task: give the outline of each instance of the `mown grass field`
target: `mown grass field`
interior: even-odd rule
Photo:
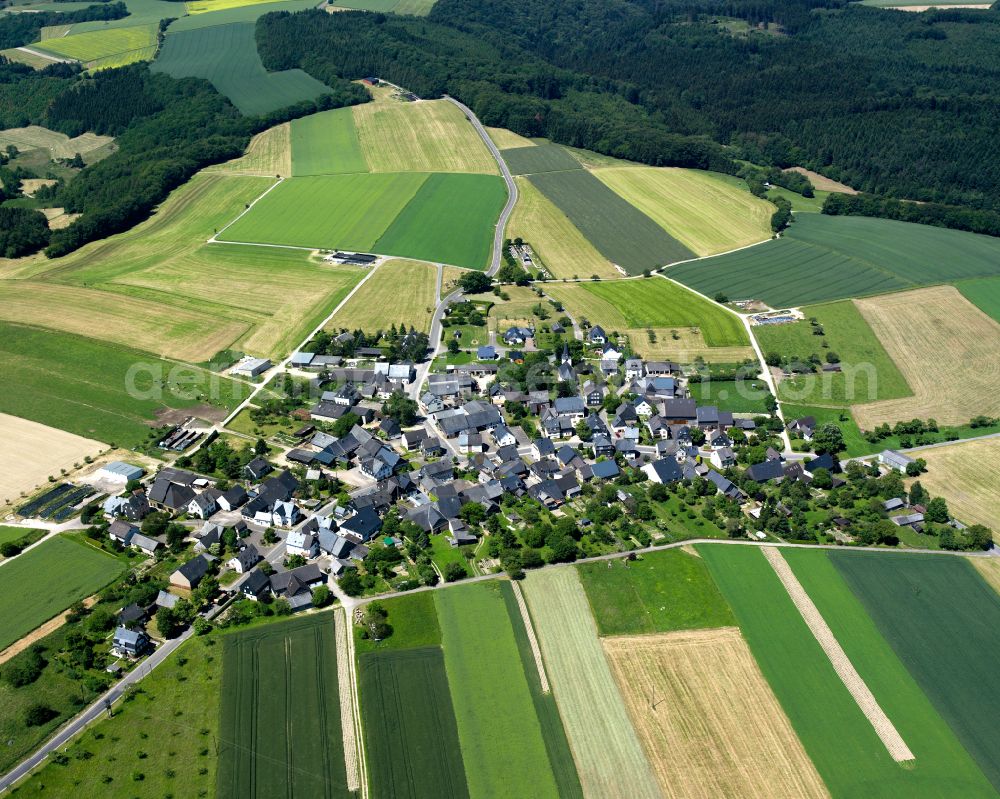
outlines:
[[[305,100],[313,99],[328,92],[328,87],[299,69],[270,73],[265,70],[258,54],[254,37],[254,25],[248,21],[170,32],[167,36],[151,69],[177,77],[197,77],[207,79],[245,115],[262,115]]]
[[[614,279],[620,276],[608,259],[602,256],[561,210],[536,188],[527,177],[520,176],[515,179],[518,189],[518,201],[508,223],[506,237],[513,239],[519,237],[530,244],[544,267],[556,278],[590,277],[594,275]]]
[[[103,66],[119,66],[149,57],[151,48],[155,51],[157,29],[155,25],[134,25],[129,27],[112,27],[102,30],[80,33],[75,33],[59,38],[46,40],[40,44],[31,47],[62,57],[75,59],[87,65],[106,59],[110,61]],[[109,60],[114,58],[115,64]]]
[[[652,763],[664,797],[672,799],[714,799],[723,795],[760,799],[819,799],[830,796],[737,629],[729,626],[719,629],[604,638],[602,643],[634,723]]]
[[[833,796],[900,797],[960,797],[977,794],[964,792],[967,785],[958,784],[960,770],[955,785],[932,775],[925,777],[918,758],[913,768],[902,768],[893,760],[837,674],[761,551],[750,547],[700,545],[698,549],[734,611],[742,631],[758,663],[813,762]],[[884,690],[881,680],[873,680],[872,689],[876,699],[888,703],[898,701]],[[887,555],[886,565],[891,568],[897,564],[896,555]],[[891,599],[886,611],[897,612],[900,604]],[[823,616],[831,626],[839,620]],[[878,650],[870,655],[876,661],[881,657]],[[842,645],[854,645],[850,636]],[[855,664],[858,669],[867,668],[864,662]]]
[[[698,256],[712,255],[769,239],[771,235],[770,218],[775,209],[773,205],[752,195],[742,180],[711,172],[674,168],[630,167],[593,170],[593,174],[618,194],[652,219]]]
[[[447,799],[468,799],[469,793],[443,654],[439,646],[362,654],[359,658],[359,690],[366,755],[369,765],[370,792],[375,799],[414,799],[431,796]]]
[[[524,589],[552,687],[578,771],[584,796],[616,796],[654,799],[660,795],[657,782],[625,707],[623,700],[597,637],[597,629],[590,612],[586,594],[576,571],[570,567],[531,572],[525,581]]]
[[[429,332],[430,322],[436,302],[437,269],[430,264],[401,260],[390,260],[379,266],[376,272],[331,320],[327,329],[336,330],[343,328],[354,330],[361,329],[367,331],[388,330],[392,325],[410,327]]]
[[[190,14],[181,17],[171,24],[170,29],[171,34],[186,31],[234,23],[253,22],[266,13],[285,11],[292,13],[316,7],[312,0],[271,0],[273,1],[241,5],[221,10],[214,10],[206,13]],[[171,16],[177,15],[175,10]]]
[[[558,797],[559,793],[548,756],[500,583],[492,582],[454,587],[434,593],[441,628],[446,670],[456,718],[470,796],[474,799],[503,795],[515,796]]]
[[[389,622],[393,628],[393,635],[379,642],[360,636],[361,626],[354,626],[356,651],[360,654],[364,652],[439,646],[441,642],[441,633],[433,594],[429,592],[423,592],[379,601],[389,615]]]
[[[602,636],[660,633],[681,630],[722,627],[735,624],[732,612],[716,586],[704,562],[699,558],[680,549],[647,554],[635,562],[620,560],[580,564],[577,568],[599,631]]]
[[[1000,325],[969,302],[952,286],[941,286],[857,301],[858,308],[912,389],[914,396],[853,406],[854,417],[862,429],[871,430],[880,423],[932,418],[945,425],[960,425],[981,414],[993,417],[1000,415],[1000,364],[995,356],[1000,349]]]
[[[45,150],[51,159],[64,158],[72,158],[76,153],[80,153],[86,161],[89,154],[112,143],[114,139],[109,136],[101,136],[88,132],[72,138],[64,134],[39,126],[29,126],[20,128],[13,128],[0,131],[0,149],[13,145],[20,151],[39,149]]]
[[[1000,322],[1000,278],[985,278],[959,282],[956,286],[963,296],[996,321]]]
[[[10,792],[18,797],[87,795],[91,796],[124,795],[138,799],[161,799],[168,794],[180,797],[210,796],[215,794],[217,758],[212,744],[218,733],[222,666],[221,635],[215,633],[189,640],[144,679],[141,688],[130,700],[116,704],[113,718],[103,717],[63,749],[69,757],[65,765],[49,761]]]
[[[1000,274],[1000,239],[936,227],[863,217],[831,217],[818,214],[800,215],[780,239],[742,251],[671,268],[670,276],[710,296],[722,290],[731,299],[760,299],[776,308],[878,294],[917,286]]]
[[[104,587],[123,571],[123,564],[113,556],[64,537],[55,537],[4,564],[0,586],[0,651],[71,605]],[[44,575],[44,589],[40,588],[40,575]]]
[[[535,144],[531,140],[504,128],[496,128],[487,126],[486,129],[490,137],[499,149],[503,150],[531,146]]]
[[[561,146],[550,144],[521,146],[510,149],[504,149],[501,153],[509,169],[513,175],[526,175],[547,172],[553,172],[582,169],[581,164]]]
[[[282,795],[336,797],[351,797],[356,794],[347,790],[339,701],[333,617],[329,612],[256,628],[225,636],[223,644],[223,669],[217,797],[247,799]]]
[[[1000,622],[1000,598],[969,563],[960,558],[943,558],[904,554],[885,560],[869,553],[836,553],[829,555],[835,567],[932,704],[993,785],[1000,791],[1000,754],[992,744],[1000,714],[1000,696],[980,688],[992,682],[993,665],[1000,654],[1000,641],[995,633]],[[961,774],[958,764],[952,762],[947,774]],[[975,795],[970,791],[956,791],[955,796]]]
[[[932,495],[945,497],[952,515],[967,524],[979,523],[987,526],[1000,536],[1000,439],[994,438],[923,450],[917,454],[927,462],[927,472],[919,477],[921,483]]]
[[[353,107],[354,119],[364,158],[372,172],[462,172],[498,174],[496,162],[471,124],[460,110],[450,102],[444,99],[406,103],[393,101],[373,102]]]
[[[842,554],[788,549],[782,554],[834,633],[837,639],[915,756],[911,769],[913,778],[930,786],[949,785],[953,795],[989,797],[993,792],[985,776],[936,710],[928,697],[880,632],[872,618],[833,565]],[[896,570],[896,559],[890,555],[883,567],[887,572]],[[969,568],[971,579],[977,580]]]
[[[828,352],[839,355],[844,372],[812,374],[782,379],[778,384],[779,398],[805,404],[814,403],[836,405],[904,397],[912,394],[906,380],[854,303],[849,300],[802,308],[807,319],[789,324],[754,326],[753,333],[765,355],[775,353],[805,364],[813,354],[825,365]],[[814,317],[820,324],[824,335],[816,336],[809,320]]]
[[[742,381],[706,380],[699,383],[688,383],[688,395],[700,405],[714,405],[721,410],[740,413],[767,415],[768,411],[765,402],[770,393],[766,383],[759,379],[748,378]]]
[[[121,446],[134,446],[146,440],[158,411],[164,408],[190,409],[196,415],[216,415],[220,418],[244,398],[246,390],[245,385],[185,364],[180,371],[174,371],[175,363],[161,360],[143,352],[45,329],[0,323],[0,360],[7,376],[0,397],[0,412],[18,416],[88,438]],[[66,363],[86,364],[86,368],[66,369]],[[137,363],[141,368],[132,376],[130,393],[130,371]]]
[[[290,123],[283,123],[257,134],[252,138],[244,155],[225,163],[208,167],[203,173],[222,173],[247,176],[272,177],[287,177],[292,174]]]
[[[290,123],[291,139],[292,174],[296,176],[368,172],[368,165],[363,155],[354,121],[353,108],[342,108],[327,111],[294,120]]]
[[[270,3],[274,0],[188,0],[184,4],[187,13],[192,15],[206,13],[256,5],[264,3]]]
[[[533,184],[568,217],[601,254],[630,274],[638,274],[645,270],[692,257],[693,253],[677,240],[673,238],[651,219],[619,196],[586,170],[577,169],[560,172],[540,173],[529,177]]]

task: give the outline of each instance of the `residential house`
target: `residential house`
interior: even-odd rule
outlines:
[[[115,629],[111,650],[116,656],[133,659],[143,656],[151,647],[151,641],[147,633],[142,629],[134,630],[120,626]]]
[[[134,536],[139,532],[139,529],[133,525],[123,520],[116,520],[109,525],[107,532],[109,537],[114,541],[124,547],[126,547],[130,545]]]
[[[286,541],[286,550],[289,555],[300,555],[306,558],[315,558],[319,556],[319,542],[316,536],[301,529],[289,532]]]
[[[269,577],[263,573],[260,569],[254,569],[238,584],[238,590],[244,599],[248,599],[252,601],[258,601],[271,594],[271,585]]]
[[[607,335],[604,329],[599,325],[594,325],[588,332],[587,339],[591,345],[604,345],[607,341]]]
[[[261,559],[261,555],[254,544],[247,544],[234,555],[227,563],[228,567],[240,575],[249,572]]]
[[[244,466],[244,476],[249,480],[256,482],[260,481],[274,470],[274,467],[262,457],[256,457]]]
[[[172,573],[169,580],[171,585],[181,588],[191,590],[195,589],[209,572],[210,568],[210,560],[204,555],[198,555],[185,563]]]
[[[680,467],[675,458],[662,458],[643,466],[642,470],[648,477],[653,482],[660,484],[667,484],[680,481],[684,477]]]

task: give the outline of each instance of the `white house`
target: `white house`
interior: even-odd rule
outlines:
[[[319,543],[317,538],[310,533],[306,533],[300,530],[294,530],[288,534],[286,541],[286,550],[289,555],[300,555],[306,558],[314,558],[319,556]]]

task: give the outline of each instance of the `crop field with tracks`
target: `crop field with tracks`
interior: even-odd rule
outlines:
[[[207,11],[203,13],[191,13],[181,17],[171,24],[169,30],[171,34],[192,30],[235,23],[253,23],[261,16],[268,13],[285,11],[292,13],[317,7],[313,0],[272,0],[268,2],[257,2],[221,9]],[[165,0],[173,4],[175,0]],[[153,3],[161,0],[152,0]],[[171,15],[176,15],[176,11]]]
[[[664,228],[668,233],[700,257],[711,255],[771,239],[770,219],[775,209],[773,205],[752,195],[743,181],[729,176],[697,170],[673,168],[628,167],[596,169],[593,174],[617,193]]]
[[[70,34],[64,37],[46,40],[32,48],[62,57],[77,60],[86,65],[104,67],[118,66],[151,57],[155,52],[157,30],[155,25],[137,25],[128,27],[110,27],[104,30]]]
[[[556,278],[590,277],[596,275],[605,279],[616,279],[621,275],[606,258],[602,256],[561,210],[557,207],[534,186],[527,177],[520,176],[515,179],[518,187],[518,201],[508,223],[507,238],[521,238],[531,246],[545,268]]]
[[[722,291],[732,299],[759,299],[776,308],[872,295],[930,284],[1000,274],[1000,239],[936,227],[863,217],[833,217],[816,214],[800,215],[780,239],[737,252],[670,268],[668,275],[710,296]]]
[[[329,92],[328,87],[299,69],[271,73],[265,70],[257,50],[252,22],[240,22],[168,33],[152,69],[178,78],[195,77],[207,79],[245,115],[262,115],[305,100],[310,100]]]
[[[945,497],[951,514],[966,524],[982,523],[1000,535],[1000,439],[993,438],[922,450],[915,455],[927,461],[927,472],[919,477],[920,482],[932,495]]]
[[[581,165],[563,146],[554,144],[532,145],[502,150],[505,162],[513,175],[526,175],[547,172],[554,172],[583,169]]]
[[[962,424],[981,414],[993,417],[1000,415],[1000,364],[995,356],[1000,349],[1000,325],[969,302],[952,286],[941,286],[857,301],[858,308],[913,390],[913,396],[853,406],[853,415],[862,429],[869,430],[884,422],[933,418],[945,426]]]
[[[0,586],[0,650],[4,649],[49,619],[102,588],[118,576],[125,569],[121,561],[105,552],[60,535],[47,541],[4,564]],[[45,574],[45,591],[37,590],[39,576]]]
[[[258,5],[268,3],[273,3],[273,0],[187,0],[184,4],[187,13],[193,15],[226,10],[231,9]]]
[[[659,225],[610,189],[585,169],[575,169],[566,171],[535,174],[530,177],[531,182],[555,205],[565,214],[601,254],[633,275],[693,256],[691,251],[664,231]]]
[[[956,287],[962,294],[967,299],[996,321],[1000,322],[1000,277],[968,280],[957,283]]]
[[[294,120],[290,123],[291,133],[292,174],[296,176],[368,172],[368,165],[362,153],[360,142],[354,121],[353,108],[343,108],[326,111]]]
[[[664,796],[673,799],[713,799],[722,795],[752,798],[821,799],[829,794],[737,629],[728,626],[720,629],[677,632],[665,634],[603,638],[602,643],[637,731],[645,747]]]
[[[202,172],[206,173],[222,173],[245,176],[274,177],[287,177],[292,174],[290,123],[283,123],[257,134],[252,138],[244,155],[225,163],[209,167]]]
[[[577,768],[584,795],[596,797],[615,796],[653,799],[660,796],[658,784],[630,718],[597,636],[597,629],[591,616],[586,595],[575,570],[567,568],[532,571],[525,581],[524,591],[539,639],[544,661]]]
[[[361,329],[367,331],[388,330],[392,325],[414,327],[418,330],[428,331],[436,299],[437,269],[430,264],[399,260],[390,260],[379,266],[376,272],[331,320],[327,329],[336,330],[343,328],[350,330]]]

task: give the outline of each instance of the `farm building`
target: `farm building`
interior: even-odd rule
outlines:
[[[231,370],[233,374],[250,377],[255,377],[265,372],[271,368],[272,364],[270,360],[265,358],[244,358],[234,366]]]
[[[878,459],[879,463],[897,471],[905,472],[907,465],[911,463],[915,462],[913,458],[893,450],[885,450],[879,454]]]
[[[112,461],[101,468],[97,471],[96,476],[103,479],[115,482],[126,483],[133,480],[140,480],[145,472],[142,468],[120,461]]]

